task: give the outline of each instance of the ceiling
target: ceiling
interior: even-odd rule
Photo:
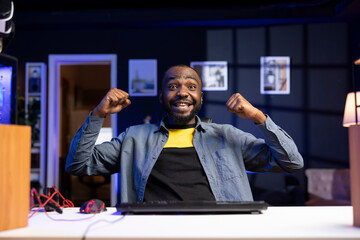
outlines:
[[[357,2],[359,1],[343,0],[293,0],[289,1],[283,0],[250,0],[246,1],[242,0],[230,0],[206,1],[186,0],[176,1],[172,0],[164,2],[163,0],[81,0],[13,0],[18,10],[65,10],[88,9],[100,9],[143,8],[180,8],[178,7],[187,8],[216,8],[216,9],[229,7],[246,9],[250,11],[257,10],[263,10],[267,9],[271,10],[284,9],[292,10],[299,9],[297,10],[306,9],[316,9],[320,15],[324,11],[336,11],[336,9],[339,4],[346,5],[352,2]]]
[[[228,0],[208,1],[184,0],[176,1],[172,0],[166,2],[158,0],[77,0],[13,0],[15,7],[15,13],[18,15],[17,24],[29,24],[33,21],[44,21],[39,19],[39,14],[43,14],[46,19],[47,24],[56,23],[63,24],[67,22],[104,22],[116,24],[143,23],[165,22],[194,21],[238,21],[237,24],[251,24],[247,22],[251,18],[253,24],[257,21],[262,21],[261,24],[265,21],[271,24],[269,19],[285,21],[305,21],[310,18],[312,22],[320,19],[354,21],[359,21],[360,17],[360,0],[294,0],[290,1],[280,0],[250,0],[246,1],[240,0]],[[89,18],[89,14],[94,17]]]
[[[223,0],[219,1],[187,0],[175,1],[151,0],[153,1],[145,0],[34,0],[30,1],[26,0],[12,0],[20,8],[26,7],[26,8],[59,9],[94,8],[107,8],[111,7],[114,8],[132,7],[136,8],[147,7],[198,7],[215,6],[219,7],[224,6],[238,6],[250,8],[269,7],[284,7],[288,8],[301,7],[313,7],[317,6],[324,7],[333,7],[343,1],[339,0],[293,0],[289,1],[283,0],[250,0],[246,1],[242,0]]]

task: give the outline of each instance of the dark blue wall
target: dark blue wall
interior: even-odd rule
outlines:
[[[128,59],[158,59],[158,77],[160,78],[168,67],[175,64],[188,64],[192,61],[229,61],[229,90],[224,92],[206,92],[204,97],[205,103],[200,115],[210,117],[219,123],[229,123],[259,136],[257,130],[250,121],[239,119],[226,111],[225,103],[232,93],[239,92],[252,103],[269,115],[293,137],[305,159],[306,168],[348,168],[348,150],[347,129],[342,127],[342,117],[347,92],[351,90],[351,60],[360,56],[359,37],[356,24],[326,22],[320,23],[306,23],[247,26],[233,24],[229,26],[214,26],[214,22],[210,25],[193,26],[188,22],[184,25],[163,24],[155,26],[104,24],[93,24],[89,21],[76,19],[77,24],[72,24],[65,13],[51,13],[52,18],[66,19],[55,23],[47,22],[48,13],[44,14],[27,12],[15,16],[16,34],[6,53],[15,56],[19,59],[19,95],[23,90],[25,62],[48,62],[48,54],[107,53],[116,53],[118,60],[118,88],[128,91]],[[291,93],[287,95],[260,95],[260,56],[291,56]],[[133,97],[131,106],[119,114],[118,128],[120,132],[130,125],[142,123],[145,115],[152,115],[152,121],[159,121],[164,113],[158,101],[158,97]],[[283,176],[265,175],[253,182],[256,186],[271,189],[281,188],[284,184]],[[307,182],[303,171],[296,175],[304,189]]]

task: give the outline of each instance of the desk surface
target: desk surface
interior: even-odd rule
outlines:
[[[248,239],[254,240],[263,239],[323,239],[360,239],[360,228],[353,227],[353,218],[352,207],[270,207],[261,214],[227,215],[132,215],[124,216],[117,214],[115,208],[108,208],[107,212],[94,215],[86,215],[78,213],[79,208],[64,209],[64,214],[50,213],[51,220],[45,213],[37,213],[29,219],[27,227],[0,232],[0,239],[48,239],[52,238],[61,239],[83,239],[84,235],[88,239],[169,239]]]

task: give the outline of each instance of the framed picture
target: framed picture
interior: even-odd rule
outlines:
[[[260,88],[261,94],[290,94],[290,57],[284,56],[262,56],[261,59],[261,67]]]
[[[203,82],[203,91],[224,91],[228,90],[228,73],[227,62],[225,61],[204,61],[202,62],[192,62],[191,61],[190,66],[195,69],[201,78]]]
[[[46,71],[46,66],[42,63],[26,63],[26,67],[27,91],[29,93],[40,94],[41,92],[41,85],[42,81],[46,76],[45,77]]]
[[[129,90],[128,92],[130,96],[157,96],[157,59],[129,59]]]

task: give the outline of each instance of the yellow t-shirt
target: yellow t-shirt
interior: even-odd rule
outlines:
[[[165,148],[184,148],[193,147],[193,138],[195,130],[195,128],[187,128],[183,129],[168,129],[169,131],[169,137],[167,142],[164,147]]]
[[[178,129],[169,129],[169,137],[151,172],[146,185],[146,189],[144,195],[144,201],[173,200],[178,200],[182,201],[191,200],[210,200],[215,201],[215,198],[211,190],[205,173],[199,159],[196,151],[193,145],[193,138],[195,131],[194,126],[188,126],[188,128]]]

